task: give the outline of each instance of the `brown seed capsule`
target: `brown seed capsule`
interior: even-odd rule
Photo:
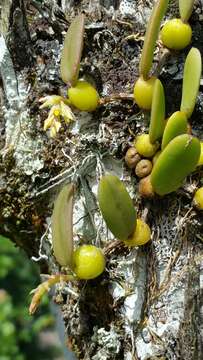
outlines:
[[[135,169],[135,173],[137,176],[141,178],[146,176],[150,174],[152,169],[152,165],[151,161],[146,159],[142,159],[142,160],[138,162]]]
[[[141,196],[144,197],[150,198],[154,197],[155,194],[150,180],[150,175],[148,175],[148,176],[140,180],[139,185],[139,186],[138,190]]]
[[[125,157],[125,161],[128,167],[131,169],[135,168],[135,167],[140,160],[141,158],[136,149],[134,148],[136,147],[130,147],[127,151]]]

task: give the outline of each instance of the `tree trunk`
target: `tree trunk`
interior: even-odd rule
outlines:
[[[7,236],[39,264],[42,272],[53,273],[59,270],[51,248],[50,217],[55,197],[61,186],[71,181],[76,182],[77,188],[74,210],[74,245],[87,242],[102,246],[105,250],[107,261],[106,272],[96,280],[66,286],[57,290],[56,300],[60,300],[68,337],[68,345],[75,353],[78,359],[109,360],[123,359],[127,360],[168,359],[201,360],[203,351],[203,270],[202,215],[193,208],[191,200],[194,189],[200,184],[202,171],[198,170],[188,178],[184,188],[161,199],[150,201],[140,199],[137,191],[138,181],[123,165],[123,155],[136,134],[148,130],[148,114],[141,112],[131,100],[116,101],[106,104],[92,114],[75,111],[77,121],[71,126],[63,125],[57,137],[52,140],[42,129],[48,111],[39,109],[39,98],[51,94],[66,94],[66,88],[59,76],[60,53],[65,32],[74,16],[82,11],[86,14],[85,33],[85,42],[79,76],[88,78],[95,83],[101,96],[124,92],[131,93],[138,69],[144,34],[153,3],[148,0],[57,0],[1,0],[0,27],[0,91],[1,107],[0,111],[1,133],[0,191],[1,195],[0,214],[0,233]],[[96,197],[96,189],[100,176],[107,171],[111,171],[123,178],[142,217],[146,218],[153,231],[152,242],[142,248],[129,250],[111,239],[99,212]],[[189,50],[170,54],[164,65],[161,47],[157,47],[154,62],[155,70],[158,69],[165,88],[168,114],[179,109],[180,103],[184,59]],[[190,22],[193,29],[193,45],[203,51],[202,23],[203,19],[202,1],[195,1],[195,7]],[[203,93],[201,89],[191,121],[193,133],[201,138],[202,126]],[[166,17],[178,16],[177,1],[171,1]]]

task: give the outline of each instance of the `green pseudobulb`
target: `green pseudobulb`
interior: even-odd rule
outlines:
[[[101,249],[93,245],[82,245],[75,250],[73,254],[73,270],[79,279],[82,279],[87,280],[96,278],[98,276],[104,271],[105,267],[105,258]]]
[[[89,112],[93,111],[97,108],[99,101],[99,96],[96,90],[92,85],[87,82],[83,80],[78,80],[75,86],[68,89],[68,96],[71,103],[73,105],[78,109],[82,111],[89,111]]]

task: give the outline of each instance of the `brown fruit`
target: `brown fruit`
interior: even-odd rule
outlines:
[[[135,173],[138,177],[142,178],[150,174],[152,169],[152,165],[151,161],[146,159],[142,159],[142,160],[138,162],[135,169]]]
[[[139,186],[138,190],[141,196],[143,197],[150,198],[154,197],[155,194],[150,180],[150,175],[148,175],[148,176],[140,180],[139,185]]]
[[[135,167],[140,160],[141,158],[136,149],[134,148],[136,147],[130,147],[127,151],[125,157],[125,161],[128,167],[131,169],[135,168]]]

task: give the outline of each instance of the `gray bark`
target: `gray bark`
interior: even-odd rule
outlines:
[[[81,11],[86,12],[85,44],[82,59],[80,75],[93,80],[102,96],[123,92],[131,93],[135,79],[138,75],[138,68],[143,38],[153,1],[108,0],[46,1],[1,0],[0,77],[1,105],[0,116],[1,130],[0,191],[1,195],[0,214],[0,233],[9,237],[31,257],[38,262],[42,272],[52,273],[59,270],[51,251],[50,217],[55,196],[62,184],[73,181],[78,185],[74,211],[74,245],[85,242],[94,243],[105,248],[107,263],[105,274],[93,281],[65,286],[57,292],[56,300],[61,303],[68,339],[67,345],[75,352],[78,359],[109,360],[126,359],[201,360],[203,351],[203,300],[202,296],[203,282],[203,272],[202,215],[193,208],[191,201],[194,190],[201,182],[202,171],[198,170],[188,179],[183,189],[158,200],[148,201],[140,199],[137,193],[137,180],[123,165],[123,157],[135,134],[146,131],[148,124],[148,114],[143,113],[130,101],[115,102],[104,105],[92,114],[75,112],[77,122],[69,127],[64,126],[55,139],[50,139],[43,129],[43,122],[48,114],[46,110],[39,110],[38,98],[50,94],[65,94],[66,88],[59,77],[59,64],[63,35],[74,16]],[[123,178],[139,210],[139,215],[145,218],[153,230],[152,242],[141,249],[128,250],[116,242],[110,246],[111,235],[107,231],[99,213],[95,194],[99,178],[104,171],[112,171]],[[161,68],[160,75],[166,91],[168,115],[178,109],[180,104],[183,66],[188,49],[182,52],[172,54]],[[201,1],[196,1],[191,21],[193,32],[193,45],[203,51],[202,25],[203,17]],[[201,137],[203,125],[202,119],[203,95],[201,87],[196,107],[191,122],[193,133]],[[177,1],[171,1],[167,17],[178,15]],[[157,47],[154,63],[156,68],[160,61],[161,50]]]

